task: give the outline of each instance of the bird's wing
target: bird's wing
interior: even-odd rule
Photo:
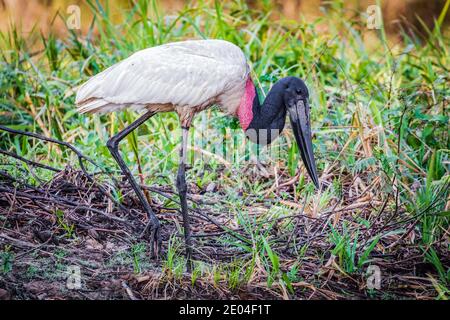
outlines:
[[[77,93],[76,102],[80,112],[105,112],[119,110],[127,106],[136,107],[152,104],[168,104],[191,107],[202,106],[215,100],[224,92],[244,83],[249,71],[244,54],[239,48],[229,42],[217,40],[197,40],[172,43],[143,50],[136,53],[93,77],[80,87]]]

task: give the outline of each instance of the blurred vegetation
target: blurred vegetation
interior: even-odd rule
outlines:
[[[310,22],[320,17],[326,16],[327,8],[339,8],[343,16],[350,20],[359,19],[362,13],[367,12],[369,5],[380,5],[387,31],[392,35],[396,35],[402,30],[421,35],[427,35],[423,25],[431,29],[445,6],[446,0],[436,0],[432,1],[424,0],[352,0],[348,1],[332,0],[276,0],[272,1],[250,0],[244,0],[245,4],[252,10],[271,9],[270,16],[273,19],[285,18],[305,22]],[[55,16],[59,13],[67,13],[70,6],[76,5],[80,7],[82,15],[83,31],[88,30],[93,14],[85,0],[0,0],[0,30],[7,30],[9,21],[20,22],[26,33],[36,25],[44,34],[55,32],[60,36],[65,34],[64,22],[60,20],[54,21]],[[113,0],[110,7],[110,17],[114,23],[120,22],[123,16],[120,12],[132,10],[135,0]],[[158,2],[167,14],[176,14],[187,4],[186,0],[166,0]],[[196,1],[189,1],[189,6],[196,6]],[[103,6],[108,0],[97,0]],[[447,16],[446,22],[450,21]]]
[[[24,35],[19,25],[11,24],[8,30],[0,33],[0,124],[17,129],[36,132],[74,144],[108,171],[117,168],[105,145],[108,138],[138,116],[131,112],[94,116],[79,115],[74,107],[75,89],[90,77],[140,49],[178,40],[216,38],[225,39],[241,46],[252,65],[254,78],[263,95],[280,76],[295,75],[305,79],[311,91],[312,121],[316,157],[323,180],[331,186],[317,197],[307,200],[312,215],[327,207],[345,192],[340,176],[348,173],[367,182],[376,182],[375,196],[381,199],[390,198],[389,210],[407,219],[418,219],[417,230],[425,260],[433,264],[439,272],[438,286],[445,296],[450,280],[450,271],[435,250],[436,246],[449,246],[437,240],[449,232],[449,154],[450,40],[441,27],[447,13],[449,1],[432,27],[422,26],[427,34],[426,40],[402,31],[402,42],[388,43],[385,29],[367,30],[364,19],[348,20],[341,13],[342,0],[326,7],[326,18],[320,17],[308,24],[282,18],[270,18],[274,8],[268,0],[258,9],[251,9],[246,2],[197,1],[195,6],[185,5],[177,14],[167,15],[156,1],[136,0],[130,10],[122,10],[119,24],[111,15],[111,4],[88,0],[87,4],[94,18],[85,33],[75,30],[67,30],[67,37],[60,37],[51,32],[45,35],[36,30]],[[220,161],[194,162],[187,178],[201,189],[210,183],[219,181],[226,194],[224,200],[233,203],[239,223],[253,232],[249,219],[236,201],[236,194],[255,195],[268,199],[282,199],[286,197],[295,202],[303,201],[312,188],[302,169],[298,169],[299,158],[290,138],[290,132],[286,132],[283,146],[288,157],[268,166],[278,168],[291,177],[299,175],[297,186],[288,195],[275,193],[268,181],[255,182],[235,168],[216,173]],[[178,160],[179,125],[175,114],[160,114],[153,118],[126,143],[121,146],[127,162],[136,171],[137,149],[143,174],[148,185],[172,183]],[[13,151],[21,156],[42,161],[59,168],[68,163],[76,163],[75,156],[56,146],[0,132],[0,149]],[[365,253],[357,259],[352,248],[357,245],[358,235],[347,235],[345,227],[339,230],[329,227],[330,241],[346,272],[356,272],[367,257]],[[198,116],[194,125],[221,130],[230,124],[230,120],[214,109]],[[278,270],[278,261],[264,235],[257,235],[257,248],[263,253],[274,281]],[[375,42],[368,44],[364,39],[369,33]],[[230,283],[236,280],[230,270]],[[168,268],[177,260],[172,256]],[[287,282],[288,273],[281,276]]]

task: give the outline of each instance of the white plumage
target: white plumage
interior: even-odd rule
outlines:
[[[171,43],[143,50],[135,53],[126,59],[114,65],[93,77],[81,86],[77,92],[76,103],[80,113],[102,113],[121,110],[125,108],[131,108],[135,110],[150,109],[157,111],[176,111],[181,115],[185,112],[192,114],[187,109],[203,109],[213,104],[219,104],[228,114],[235,114],[245,90],[245,84],[249,74],[249,68],[244,55],[240,48],[229,42],[221,40],[191,40]]]

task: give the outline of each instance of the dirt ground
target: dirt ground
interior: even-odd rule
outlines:
[[[151,259],[145,235],[141,237],[145,224],[145,218],[130,190],[123,186],[124,200],[120,206],[109,197],[111,186],[97,181],[80,170],[68,167],[54,175],[52,179],[36,188],[2,171],[0,175],[0,246],[1,252],[0,299],[167,299],[171,298],[216,299],[365,299],[369,298],[386,299],[431,299],[437,296],[433,279],[439,278],[432,264],[424,263],[423,253],[408,243],[413,233],[406,237],[396,231],[399,225],[386,223],[386,216],[374,217],[370,203],[353,199],[353,207],[361,209],[359,214],[373,221],[372,226],[366,230],[368,240],[377,231],[386,234],[371,255],[372,263],[381,267],[381,290],[368,291],[366,275],[361,272],[347,275],[339,266],[337,258],[330,253],[332,248],[321,232],[333,212],[314,219],[304,215],[293,216],[297,221],[295,230],[287,239],[282,236],[274,249],[279,254],[281,269],[291,266],[297,254],[290,244],[294,239],[297,245],[308,243],[307,251],[302,261],[298,281],[292,283],[294,294],[279,284],[267,285],[267,273],[261,268],[245,283],[232,287],[226,277],[214,279],[211,275],[203,274],[193,280],[193,276],[182,271],[176,276],[167,267],[166,255],[172,234],[180,238],[181,216],[176,208],[165,208],[163,203],[152,203],[162,221],[163,251],[159,260]],[[246,253],[222,243],[217,239],[227,231],[220,226],[227,225],[239,235],[240,229],[229,222],[227,214],[210,210],[207,203],[201,203],[201,196],[190,195],[191,201],[198,209],[191,209],[195,246],[194,259],[210,265],[228,264],[239,256],[245,259]],[[177,196],[169,189],[152,187],[151,191],[170,199]],[[272,227],[271,234],[277,236],[277,225],[285,219],[279,219]],[[72,274],[80,271],[80,287],[73,279]],[[355,218],[347,212],[341,213],[349,223]],[[412,221],[401,228],[407,230],[413,226]],[[443,243],[441,258],[446,256]]]

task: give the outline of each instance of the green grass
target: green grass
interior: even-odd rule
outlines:
[[[198,1],[196,6],[188,6],[176,15],[167,16],[157,3],[138,0],[132,10],[122,13],[121,23],[113,24],[107,4],[103,6],[96,1],[87,1],[95,17],[89,34],[83,35],[76,31],[67,31],[67,36],[41,35],[37,30],[25,36],[19,25],[12,24],[7,32],[0,33],[0,123],[16,129],[35,132],[71,143],[97,162],[103,170],[118,174],[118,169],[106,146],[106,140],[136,118],[138,114],[127,112],[97,116],[78,115],[74,106],[75,88],[92,76],[140,49],[182,39],[219,38],[229,40],[241,47],[251,63],[253,78],[262,96],[278,78],[293,75],[304,78],[311,92],[312,122],[318,171],[329,175],[323,179],[331,186],[319,194],[314,193],[312,184],[299,165],[300,159],[291,133],[287,130],[277,142],[283,151],[280,159],[266,159],[265,168],[271,174],[267,178],[248,166],[248,161],[233,162],[227,167],[216,157],[195,157],[187,177],[191,187],[203,192],[211,182],[217,183],[218,193],[204,196],[214,202],[213,209],[227,215],[241,230],[237,239],[229,234],[220,237],[219,243],[241,253],[242,257],[222,265],[196,266],[190,280],[192,285],[208,275],[215,284],[225,281],[232,291],[262,275],[268,287],[282,287],[292,294],[297,288],[291,284],[300,280],[298,272],[313,253],[312,247],[294,244],[298,260],[284,263],[280,242],[288,240],[284,236],[295,230],[295,219],[282,223],[280,231],[274,220],[299,212],[292,204],[304,204],[308,215],[315,218],[337,206],[353,205],[345,200],[364,193],[363,186],[375,185],[365,194],[375,201],[371,213],[357,207],[349,213],[355,219],[361,215],[360,224],[348,226],[339,217],[331,216],[321,231],[327,235],[324,247],[315,253],[326,263],[325,252],[333,254],[340,269],[347,274],[363,274],[374,250],[393,236],[378,229],[367,238],[366,230],[371,223],[363,217],[375,218],[380,211],[387,221],[398,222],[398,234],[403,234],[402,221],[415,221],[413,247],[420,248],[424,261],[432,264],[437,275],[433,279],[437,298],[448,297],[449,267],[437,253],[437,247],[448,246],[441,241],[449,229],[449,122],[450,71],[449,37],[440,18],[425,40],[403,34],[403,42],[387,41],[384,30],[368,31],[362,19],[344,20],[338,6],[327,7],[327,19],[320,18],[313,22],[278,20],[271,19],[272,6],[267,3],[258,10],[248,8],[244,1],[234,1],[225,5],[218,1]],[[147,185],[173,185],[178,163],[177,147],[180,137],[178,120],[175,114],[158,114],[121,144],[122,154],[136,176],[141,173]],[[13,151],[22,157],[43,162],[57,168],[77,163],[76,156],[68,150],[25,137],[0,133],[0,149]],[[237,127],[237,123],[214,109],[195,118],[194,127],[222,132]],[[171,238],[163,266],[167,276],[181,279],[184,262],[182,244]],[[131,250],[134,273],[142,272],[143,247],[137,243]],[[274,169],[282,182],[297,176],[293,188],[280,191],[271,187],[275,182]],[[68,237],[77,237],[72,227],[57,211],[57,221]],[[9,165],[11,159],[1,156],[0,162],[11,174],[23,175],[21,167]],[[3,250],[3,273],[11,269],[11,254]],[[38,169],[34,173],[45,181],[52,173]],[[166,206],[177,207],[173,202],[152,194]],[[362,39],[368,33],[373,34],[375,43],[367,43]],[[246,138],[239,131],[235,137],[237,144]],[[196,142],[201,130],[190,132]],[[268,210],[253,212],[266,204]],[[39,181],[31,177],[29,183],[37,185]],[[116,189],[115,196],[120,200],[123,195]],[[384,199],[387,205],[381,210]]]
[[[11,251],[11,246],[6,245],[4,249],[5,250],[0,251],[1,265],[1,272],[4,274],[6,274],[12,271],[13,267],[14,255]]]

